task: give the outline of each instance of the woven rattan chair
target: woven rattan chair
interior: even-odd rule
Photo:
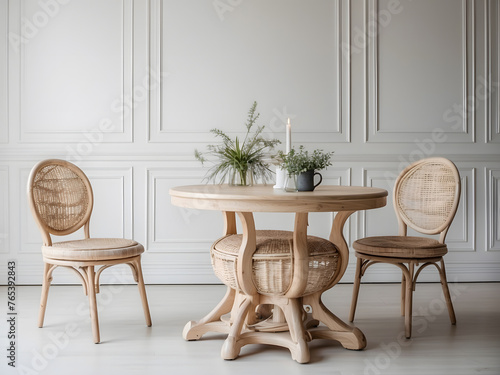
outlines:
[[[71,163],[63,160],[51,159],[40,162],[33,167],[28,182],[28,198],[32,213],[42,234],[43,240],[42,252],[44,263],[44,272],[38,324],[41,328],[43,325],[48,293],[54,269],[60,266],[69,268],[76,272],[80,278],[85,292],[89,299],[90,312],[94,342],[99,344],[100,340],[96,299],[96,293],[99,293],[99,278],[104,269],[117,264],[128,264],[131,268],[135,279],[138,284],[147,325],[152,326],[141,266],[141,255],[144,251],[143,246],[135,241],[126,239],[106,238],[90,238],[89,229],[89,224],[93,206],[93,192],[89,181],[83,171]],[[84,226],[84,233],[85,239],[52,243],[51,235],[62,236],[71,234]],[[94,268],[100,266],[98,270]]]
[[[415,289],[418,276],[423,269],[430,265],[434,265],[439,272],[443,291],[446,301],[450,318],[452,324],[457,324],[447,282],[443,257],[447,252],[445,237],[456,212],[460,197],[460,177],[457,169],[451,161],[443,158],[427,158],[414,163],[403,170],[396,181],[394,190],[393,201],[399,226],[399,236],[387,236],[369,237],[357,240],[353,244],[357,261],[350,315],[350,322],[354,319],[361,279],[368,267],[376,263],[389,263],[397,266],[403,271],[401,294],[401,314],[405,316],[405,334],[407,338],[411,338],[412,320],[412,293]],[[440,235],[438,240],[426,237],[407,236],[407,226],[423,234]]]

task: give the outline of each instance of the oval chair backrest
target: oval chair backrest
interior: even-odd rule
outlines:
[[[49,234],[58,235],[68,235],[86,225],[86,237],[88,237],[88,225],[93,206],[93,194],[90,182],[82,170],[75,165],[67,161],[56,159],[48,159],[40,162],[33,167],[28,180],[28,197],[32,213],[42,233],[45,245],[51,246],[51,239]]]
[[[455,165],[448,159],[438,157],[423,159],[412,164],[402,171],[395,183],[393,199],[394,206],[400,227],[400,235],[406,235],[406,225],[423,234],[441,234],[440,242],[444,243],[447,231],[455,215],[459,203],[461,187],[459,173]]]

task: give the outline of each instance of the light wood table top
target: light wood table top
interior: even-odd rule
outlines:
[[[385,206],[388,193],[384,189],[369,187],[321,185],[312,192],[286,192],[281,189],[275,189],[270,185],[257,185],[245,187],[223,185],[193,185],[176,187],[169,190],[174,205],[183,207],[210,210],[252,212],[330,212],[371,209]]]

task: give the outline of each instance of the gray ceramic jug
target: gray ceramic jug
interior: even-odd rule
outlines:
[[[314,170],[308,170],[310,171],[303,172],[298,175],[297,182],[297,190],[300,191],[313,191],[322,181],[322,175],[318,172],[314,172]],[[319,175],[320,179],[318,183],[314,185],[314,176],[317,176],[315,175]]]

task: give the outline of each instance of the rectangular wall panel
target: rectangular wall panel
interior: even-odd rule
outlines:
[[[494,169],[486,168],[486,207],[487,239],[487,251],[500,251],[500,184],[500,169]]]
[[[0,253],[6,254],[10,252],[9,243],[10,238],[9,223],[10,212],[9,203],[9,171],[8,167],[0,166]]]
[[[19,74],[19,97],[11,104],[19,125],[19,139],[23,142],[83,142],[90,141],[94,143],[109,142],[127,142],[132,140],[132,123],[131,108],[126,99],[132,97],[132,35],[133,31],[132,16],[132,0],[101,1],[97,0],[76,0],[51,8],[43,7],[41,2],[33,0],[24,0],[11,3],[20,17],[12,18],[16,24],[11,25],[11,33],[20,33],[23,41],[11,50],[20,69]],[[25,27],[29,21],[32,29]]]
[[[292,120],[294,132],[306,141],[325,141],[345,142],[350,140],[350,81],[348,77],[350,66],[350,54],[342,52],[349,43],[350,2],[323,0],[312,2],[279,0],[271,2],[260,0],[238,4],[232,12],[226,12],[209,2],[194,3],[177,0],[160,1],[154,0],[151,4],[151,69],[155,86],[152,91],[151,106],[150,141],[185,142],[205,141],[212,138],[206,134],[210,128],[219,127],[231,132],[241,133],[246,113],[254,100],[261,103],[262,123],[267,124],[271,136],[284,137],[284,127],[289,116]],[[249,32],[248,25],[258,25]],[[217,116],[210,116],[214,109]],[[167,77],[159,82],[160,77]]]
[[[132,194],[133,182],[132,178],[133,174],[132,168],[120,168],[114,167],[102,168],[88,167],[85,171],[92,185],[94,196],[94,207],[91,222],[91,236],[98,237],[133,238],[133,224],[134,220]]]
[[[486,49],[487,53],[486,60],[488,81],[480,83],[483,85],[480,94],[487,102],[486,115],[487,120],[486,129],[486,134],[487,142],[500,142],[500,50],[500,5],[498,1],[492,0],[487,0],[485,6],[485,24],[487,28],[485,32],[487,44]]]
[[[475,67],[473,58],[475,34],[474,23],[475,12],[473,0],[449,0],[437,1],[427,0],[402,2],[399,8],[391,6],[392,1],[365,0],[365,36],[367,40],[365,51],[365,89],[366,123],[365,142],[415,142],[435,138],[436,132],[445,133],[438,142],[473,142],[475,138],[474,107],[475,103],[474,88]]]
[[[394,184],[399,173],[398,171],[387,168],[373,168],[367,169],[363,168],[362,172],[363,186],[382,188],[388,191],[387,203],[385,207],[373,210],[360,211],[358,214],[359,219],[358,226],[358,232],[356,238],[360,238],[372,236],[389,235],[397,235],[398,231],[398,225],[392,200]]]
[[[203,206],[198,210],[173,206],[170,202],[169,189],[173,187],[200,183],[202,174],[198,169],[189,171],[183,170],[155,169],[148,169],[148,235],[147,248],[149,252],[208,252],[211,244],[217,237],[222,235],[223,219],[221,212],[203,210]]]
[[[454,219],[446,237],[446,243],[450,252],[467,251],[473,252],[476,251],[476,205],[475,201],[476,191],[476,168],[467,169],[458,167],[461,178],[461,193],[460,202]]]
[[[0,144],[8,142],[8,67],[9,47],[8,38],[8,28],[9,24],[8,19],[9,15],[8,8],[8,1],[0,1]]]

